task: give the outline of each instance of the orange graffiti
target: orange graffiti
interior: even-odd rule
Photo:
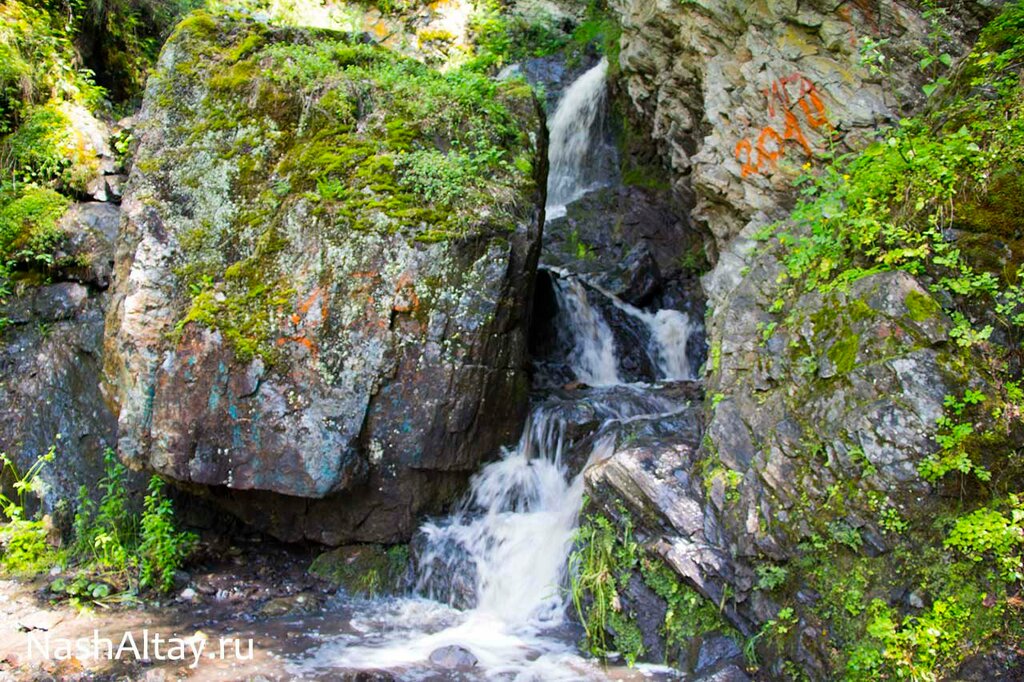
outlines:
[[[297,312],[290,314],[287,319],[291,324],[294,334],[285,334],[277,339],[277,346],[283,346],[288,343],[295,343],[302,346],[308,350],[315,359],[318,354],[318,347],[315,341],[309,337],[308,330],[315,330],[322,325],[327,315],[327,304],[324,300],[313,315],[309,315],[317,301],[321,300],[323,291],[317,286],[312,289],[308,297],[297,305]]]
[[[745,177],[763,172],[767,168],[774,168],[784,153],[784,141],[792,141],[798,144],[808,156],[813,156],[813,148],[805,134],[800,121],[792,109],[798,106],[810,126],[815,129],[825,128],[833,129],[826,116],[825,107],[814,83],[798,72],[773,81],[763,92],[767,100],[767,112],[770,117],[776,117],[776,104],[780,105],[784,121],[783,132],[781,136],[773,125],[765,125],[759,132],[756,147],[747,139],[739,140],[734,150],[735,159],[741,164],[741,176]]]

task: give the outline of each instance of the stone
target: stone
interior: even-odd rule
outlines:
[[[477,665],[478,661],[477,657],[469,650],[464,647],[456,645],[450,645],[434,650],[430,655],[429,659],[431,663],[446,670],[463,671],[467,671],[472,669]]]
[[[84,311],[88,297],[88,290],[80,284],[67,282],[41,287],[35,291],[32,300],[33,313],[43,322],[47,323],[72,319]]]
[[[100,389],[106,297],[73,282],[61,282],[24,293],[8,302],[7,310],[15,309],[17,314],[2,313],[13,322],[4,332],[4,343],[0,345],[0,443],[19,469],[24,472],[53,445],[56,460],[42,467],[40,475],[49,493],[43,498],[44,509],[51,513],[58,499],[75,499],[80,486],[94,487],[103,474],[103,456],[106,448],[115,444],[116,419],[107,407]],[[146,488],[143,476],[131,474],[127,482],[133,493]]]
[[[62,277],[105,290],[110,284],[113,269],[115,244],[120,225],[121,215],[119,208],[114,204],[98,202],[82,202],[73,205],[61,219],[60,226],[66,237],[55,254],[55,259]]]
[[[260,615],[267,617],[277,617],[315,612],[319,610],[321,605],[319,599],[313,595],[305,593],[295,595],[273,598],[264,604],[259,611]]]
[[[43,632],[52,630],[64,620],[63,615],[56,611],[39,610],[20,617],[18,620],[18,625],[19,629],[26,631],[38,630]]]
[[[732,664],[720,670],[709,675],[695,678],[695,682],[749,682],[751,679],[738,665]]]
[[[701,643],[694,672],[699,675],[706,674],[709,669],[719,666],[724,662],[735,663],[738,658],[742,662],[742,650],[733,638],[721,635],[712,635],[704,638]]]
[[[879,5],[814,2],[775,2],[752,3],[739,0],[652,3],[648,0],[614,0],[608,4],[621,22],[620,76],[636,129],[650,131],[681,195],[691,197],[693,221],[713,234],[717,252],[727,252],[731,241],[764,210],[779,218],[785,216],[793,181],[805,163],[817,165],[827,151],[861,149],[877,126],[899,120],[901,104],[909,109],[923,102],[920,87],[927,76],[917,67],[916,46],[927,43],[929,30],[920,6],[902,1]],[[967,53],[978,27],[994,14],[997,3],[974,0],[952,12],[948,43],[944,45],[955,58]],[[866,37],[883,40],[883,50],[898,78],[894,93],[888,79],[878,79],[861,63],[859,40]]]
[[[341,547],[323,553],[316,557],[309,568],[310,573],[340,587],[350,594],[375,596],[385,594],[397,594],[407,586],[409,575],[408,553],[404,546],[398,546],[389,550],[378,545],[354,545]]]
[[[416,78],[442,79],[379,47],[353,43],[349,35],[272,29],[201,14],[186,20],[167,45],[147,91],[134,131],[139,144],[123,201],[124,229],[120,238],[105,358],[108,394],[119,416],[119,455],[134,467],[147,467],[197,490],[252,525],[285,540],[309,539],[333,545],[357,542],[395,543],[409,539],[421,514],[438,511],[455,498],[480,462],[517,437],[527,409],[526,320],[540,237],[541,193],[532,170],[545,167],[545,137],[537,103],[522,81],[494,83],[487,116],[468,117],[489,124],[504,116],[518,133],[498,142],[505,156],[525,162],[480,175],[487,186],[456,203],[432,202],[412,180],[412,141],[435,156],[463,131],[442,116],[401,116],[395,97],[415,108],[423,98],[390,91],[394,84],[367,82],[377,106],[362,112],[358,129],[320,118],[310,128],[304,97],[348,98],[343,71],[329,88],[276,80],[271,47],[360,53],[410,72],[402,88],[413,87]],[[240,63],[228,58],[230,48],[251,36],[262,46]],[[248,126],[242,140],[223,105]],[[245,104],[249,92],[265,103],[259,112]]]

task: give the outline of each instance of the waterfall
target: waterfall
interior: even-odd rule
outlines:
[[[566,205],[579,198],[588,191],[606,182],[606,170],[601,155],[606,152],[603,147],[607,92],[606,79],[608,64],[603,58],[599,63],[586,72],[565,91],[554,113],[548,122],[550,136],[549,149],[550,164],[547,191],[547,215],[550,220],[564,215]]]
[[[623,301],[613,294],[590,282],[584,283],[579,277],[564,270],[548,267],[549,271],[555,275],[553,285],[559,310],[560,331],[571,338],[572,347],[568,358],[577,379],[590,386],[609,386],[621,383],[614,337],[609,323],[599,307],[590,301],[591,295],[622,311],[647,328],[650,341],[645,351],[660,374],[656,379],[673,381],[694,379],[686,349],[694,327],[686,313],[669,309],[647,312]]]
[[[614,346],[614,339],[610,328],[599,311],[589,303],[585,287],[575,277],[559,277],[554,283],[559,309],[565,319],[564,329],[573,337],[573,348],[569,359],[577,378],[584,383],[594,386],[612,385],[620,383]]]
[[[506,450],[471,478],[469,493],[453,513],[422,526],[417,594],[411,597],[357,602],[351,622],[353,634],[334,637],[307,659],[291,665],[291,672],[303,677],[325,670],[392,671],[402,679],[436,679],[438,670],[430,657],[446,647],[457,647],[475,660],[473,679],[561,680],[608,679],[603,670],[577,652],[578,632],[566,629],[568,560],[582,503],[586,468],[613,455],[616,443],[615,422],[661,418],[687,408],[685,400],[645,384],[624,384],[618,368],[621,360],[606,312],[616,307],[648,327],[650,347],[646,350],[661,379],[674,380],[690,377],[686,349],[691,327],[685,314],[670,310],[644,312],[568,272],[552,270],[559,338],[565,340],[567,368],[583,386],[553,394],[534,406],[517,446]],[[551,173],[548,199],[549,216],[602,181],[597,161],[605,102],[606,61],[602,61],[569,87],[551,120]],[[579,408],[602,427],[592,435],[588,461],[574,476],[566,462],[568,421],[579,415]],[[469,608],[454,608],[453,586],[470,593]]]

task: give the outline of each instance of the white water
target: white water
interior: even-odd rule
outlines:
[[[592,283],[584,284],[579,277],[561,269],[549,268],[557,276],[554,280],[554,288],[560,312],[566,319],[565,327],[573,338],[573,347],[569,359],[578,380],[590,386],[606,386],[620,384],[614,334],[599,308],[591,304],[587,292],[588,286],[597,295],[604,296],[610,303],[647,327],[650,335],[650,341],[646,350],[659,370],[658,380],[692,380],[693,376],[687,354],[687,344],[694,329],[686,313],[669,309],[647,312],[623,301],[611,293]]]
[[[566,206],[587,192],[603,184],[600,163],[593,163],[597,145],[601,145],[601,131],[606,108],[607,89],[606,82],[608,63],[603,58],[599,63],[582,75],[564,92],[554,113],[548,122],[550,134],[549,149],[550,165],[547,192],[547,218],[552,219],[564,215]]]
[[[590,304],[586,289],[576,277],[560,277],[554,280],[554,288],[559,309],[566,319],[566,328],[573,336],[573,347],[569,359],[577,378],[585,384],[593,386],[607,386],[621,383],[618,373],[618,365],[612,331],[598,309]]]
[[[366,604],[367,612],[356,624],[364,633],[355,641],[335,641],[321,648],[313,658],[293,666],[292,672],[305,674],[324,669],[387,669],[401,672],[403,679],[415,679],[430,674],[423,667],[437,648],[454,645],[466,648],[479,660],[477,670],[489,677],[509,674],[520,680],[561,680],[604,679],[598,668],[578,655],[571,643],[544,634],[562,624],[566,611],[566,569],[583,493],[582,473],[570,481],[561,460],[564,425],[537,410],[528,423],[517,448],[505,452],[501,459],[486,466],[472,479],[470,495],[464,509],[443,522],[424,525],[429,544],[420,563],[454,571],[454,561],[467,554],[476,570],[476,608],[461,612],[430,599],[400,599]],[[612,455],[615,438],[607,436],[595,445],[588,464]],[[432,578],[429,571],[420,578],[421,586]]]

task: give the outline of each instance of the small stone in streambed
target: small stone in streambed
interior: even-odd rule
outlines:
[[[451,645],[437,649],[431,653],[429,659],[431,663],[445,669],[452,670],[467,670],[476,666],[478,662],[477,657],[470,651],[463,647],[455,645]]]

